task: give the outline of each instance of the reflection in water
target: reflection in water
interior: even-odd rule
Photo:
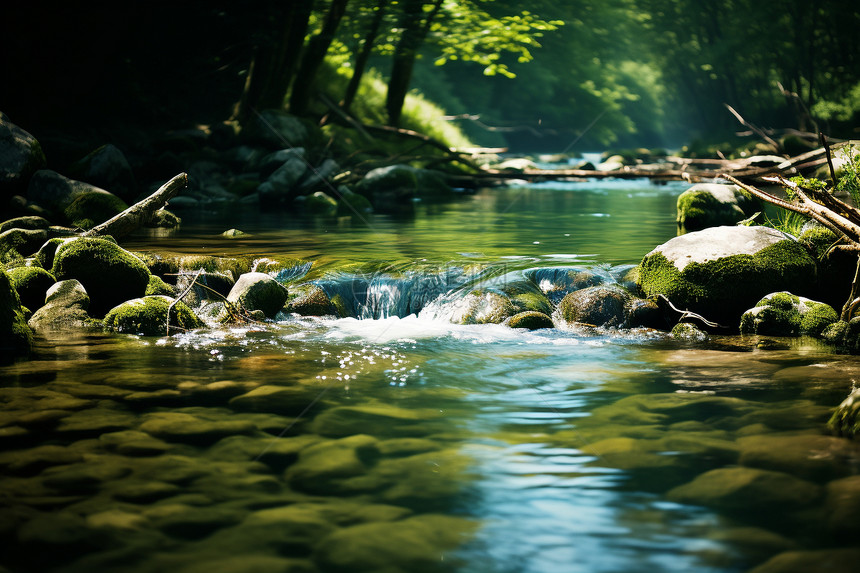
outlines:
[[[451,324],[452,308],[476,291],[529,293],[528,284],[554,298],[587,283],[620,281],[619,269],[674,233],[670,191],[616,184],[588,193],[571,184],[560,189],[492,191],[441,207],[435,217],[425,217],[421,205],[409,220],[374,217],[370,230],[353,221],[308,225],[272,219],[241,244],[213,238],[214,231],[201,226],[164,241],[166,250],[317,258],[309,278],[364,305],[355,319],[284,317],[275,323],[154,338],[99,334],[64,340],[41,340],[31,361],[0,367],[0,533],[11,542],[0,556],[0,565],[11,571],[103,572],[380,571],[550,572],[745,571],[769,560],[775,571],[801,570],[826,561],[830,571],[851,571],[857,561],[858,447],[821,431],[830,411],[860,375],[858,358],[834,355],[806,339],[787,341],[788,350],[760,351],[754,338],[724,338],[708,346],[691,346],[652,332],[588,331],[559,328],[520,332],[497,324]],[[597,267],[577,252],[596,255]]]

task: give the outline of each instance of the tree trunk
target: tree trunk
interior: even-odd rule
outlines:
[[[377,7],[372,21],[365,35],[363,44],[360,51],[358,51],[353,67],[353,73],[348,84],[341,106],[345,111],[349,112],[349,109],[357,93],[377,36],[385,15],[385,10],[389,0],[378,0]]]
[[[394,52],[386,100],[386,108],[390,125],[399,127],[403,107],[411,80],[415,60],[419,49],[429,33],[430,27],[442,4],[442,0],[434,0],[431,12],[422,20],[424,2],[420,0],[405,0],[400,27],[404,30]]]
[[[349,0],[333,0],[320,32],[310,39],[294,82],[290,99],[290,110],[292,114],[300,115],[306,112],[309,103],[316,74],[324,59],[346,10],[346,6]]]
[[[284,11],[274,17],[281,22],[274,35],[260,41],[256,48],[254,57],[249,68],[242,96],[236,107],[233,117],[243,124],[252,114],[254,109],[281,108],[286,94],[294,74],[308,26],[314,0],[292,0]],[[281,2],[274,5],[280,6]]]

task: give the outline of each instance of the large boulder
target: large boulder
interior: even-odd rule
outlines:
[[[695,231],[710,227],[725,225],[732,225],[753,215],[762,209],[760,203],[749,193],[735,185],[699,183],[693,186],[679,196],[677,202],[677,224],[687,231]]]
[[[741,317],[740,332],[746,334],[756,334],[778,336],[794,336],[802,334],[818,336],[829,326],[839,320],[839,316],[831,306],[786,292],[780,292],[767,295],[757,303],[755,307],[745,312]]]
[[[171,330],[175,333],[203,327],[205,325],[187,305],[168,296],[160,295],[154,295],[135,299],[125,302],[115,307],[108,312],[104,319],[105,326],[119,332],[138,334],[146,336],[165,335],[168,331],[168,322]]]
[[[231,290],[227,297],[228,302],[240,305],[249,311],[261,310],[267,317],[274,317],[283,307],[288,297],[288,289],[264,273],[252,272],[241,275]]]
[[[265,206],[279,206],[298,195],[298,184],[306,175],[308,167],[303,148],[290,150],[288,154],[284,151],[273,154],[276,158],[283,158],[281,164],[269,174],[267,178],[257,189],[260,202]],[[270,164],[264,162],[264,166]]]
[[[574,323],[595,326],[620,327],[627,322],[628,307],[633,297],[622,288],[614,286],[594,286],[572,292],[565,296],[559,304],[557,312],[559,317],[568,324]]]
[[[124,205],[116,196],[105,190],[90,184],[68,178],[51,170],[43,169],[38,171],[31,177],[27,192],[27,198],[52,213],[63,216],[73,222],[73,217],[81,218],[82,207],[91,202],[112,202],[118,205],[117,200]],[[88,198],[85,204],[76,206],[71,212],[66,212],[76,199],[94,194],[104,196],[96,199]]]
[[[36,331],[49,331],[82,329],[88,327],[92,322],[87,310],[90,303],[90,298],[82,284],[76,280],[72,279],[58,282],[51,286],[45,294],[44,304],[33,315],[28,322],[29,326]]]
[[[64,209],[63,213],[66,221],[76,227],[87,230],[99,224],[104,222],[127,209],[128,205],[118,197],[108,192],[98,189],[79,195]]]
[[[39,267],[31,266],[22,266],[10,270],[9,273],[12,283],[17,292],[23,306],[32,311],[36,310],[45,304],[46,291],[56,282],[55,278],[47,271]]]
[[[5,205],[8,199],[17,194],[22,194],[26,190],[30,177],[38,170],[44,168],[46,159],[39,142],[30,134],[11,122],[7,116],[0,111],[0,204]]]
[[[12,229],[33,230],[47,230],[51,224],[47,220],[39,216],[24,216],[7,220],[1,223],[0,224],[0,233],[2,233]]]
[[[47,240],[47,231],[43,229],[22,229],[14,228],[0,233],[0,263],[7,263],[15,261],[32,254],[37,251],[42,244]]]
[[[32,346],[33,336],[24,317],[18,295],[8,274],[0,266],[0,362],[15,356],[28,354]]]
[[[80,237],[67,240],[57,248],[54,258],[52,272],[57,280],[76,279],[82,283],[91,298],[90,310],[93,316],[101,317],[110,309],[122,302],[143,296],[149,282],[150,271],[142,261],[113,242],[102,238],[86,238]]]
[[[645,256],[639,266],[637,284],[646,297],[662,293],[678,308],[689,310],[722,325],[738,325],[741,314],[767,294],[785,290],[804,295],[814,291],[816,280],[816,265],[803,246],[793,237],[769,227],[724,226],[711,228],[676,237],[656,248]]]
[[[72,165],[70,174],[78,179],[108,190],[127,201],[133,200],[137,193],[134,175],[128,160],[120,149],[111,144],[105,144],[93,151],[76,163]]]

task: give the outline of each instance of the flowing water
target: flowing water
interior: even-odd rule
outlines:
[[[467,292],[523,283],[556,294],[572,287],[568,278],[584,271],[604,282],[620,281],[628,266],[675,234],[674,203],[683,186],[608,182],[548,184],[483,191],[443,205],[416,204],[409,214],[298,220],[279,214],[243,219],[241,214],[188,216],[180,234],[127,245],[169,253],[302,259],[277,276],[294,286],[310,280],[351,303],[357,318],[286,317],[265,325],[219,328],[162,338],[96,333],[39,341],[32,359],[0,367],[0,571],[259,572],[396,571],[528,572],[747,571],[768,562],[765,571],[852,571],[857,564],[860,502],[857,446],[826,433],[825,421],[860,376],[860,362],[806,339],[718,338],[705,343],[682,343],[652,331],[610,331],[558,327],[528,332],[493,324],[457,324]],[[217,235],[231,226],[252,233],[236,240]]]

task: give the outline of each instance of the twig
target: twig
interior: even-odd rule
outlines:
[[[177,303],[181,301],[185,296],[187,296],[192,289],[200,275],[204,272],[204,268],[201,267],[196,273],[194,277],[190,283],[180,295],[174,299],[174,300],[169,306],[167,312],[166,336],[170,336],[170,315],[171,311]]]
[[[781,151],[781,146],[760,128],[746,121],[733,107],[728,104],[724,104],[729,111],[741,124],[750,129],[758,135],[768,143],[774,146],[777,151]]]

